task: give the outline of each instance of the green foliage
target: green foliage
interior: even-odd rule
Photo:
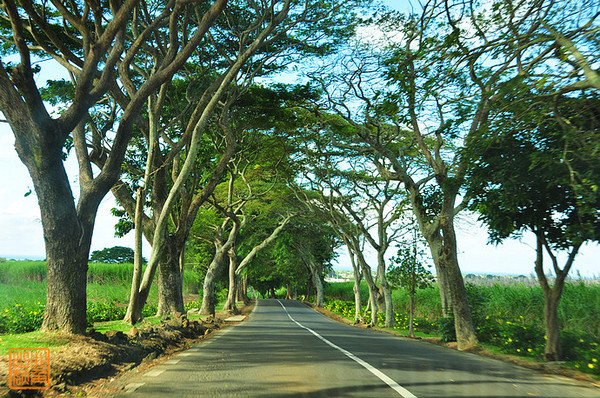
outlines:
[[[45,261],[7,261],[0,263],[0,283],[11,285],[12,284],[17,284],[25,280],[41,282],[45,280],[46,276],[46,265]]]
[[[99,301],[88,301],[87,306],[87,322],[90,327],[96,322],[100,322],[122,320],[126,314],[127,306],[115,300],[111,302]],[[155,304],[147,303],[142,310],[142,316],[147,317],[156,315],[157,307]]]
[[[354,282],[337,282],[335,283],[324,283],[324,295],[332,300],[336,300],[354,302],[354,294],[353,292]],[[360,286],[361,298],[363,305],[367,303],[368,299],[368,287],[366,282],[362,281]]]
[[[130,248],[119,246],[115,246],[110,248],[106,248],[102,250],[93,251],[90,257],[90,261],[94,262],[107,263],[133,263],[135,256],[135,251]],[[143,263],[146,263],[146,259],[142,258]]]
[[[442,342],[447,342],[456,341],[455,321],[453,316],[448,317],[443,317],[438,319],[436,323],[438,332],[440,336]]]
[[[397,256],[392,258],[388,272],[386,274],[388,281],[393,287],[401,287],[407,290],[412,294],[419,289],[424,289],[432,286],[434,279],[433,275],[421,261],[419,254],[415,248],[403,246],[399,246]]]
[[[40,328],[43,320],[45,306],[42,302],[38,302],[35,304],[22,305],[17,303],[11,306],[5,307],[0,314],[0,333],[24,333],[33,331]]]
[[[493,124],[472,140],[466,154],[472,160],[468,177],[468,192],[473,198],[471,209],[476,210],[489,228],[492,241],[498,241],[524,230],[542,231],[548,242],[558,249],[565,249],[588,240],[597,240],[600,236],[600,217],[597,211],[600,206],[600,195],[596,188],[600,183],[600,168],[596,161],[591,161],[591,154],[597,152],[600,135],[600,120],[597,114],[599,98],[592,96],[577,98],[558,98],[556,104],[549,104],[545,101],[528,98],[513,104],[514,99],[510,98],[511,108],[504,108]],[[560,122],[560,117],[568,118],[568,129]],[[557,110],[560,115],[558,122],[555,114]]]
[[[596,336],[590,336],[589,334],[578,331],[561,331],[561,342],[564,360],[569,361],[574,368],[600,376],[600,337]]]

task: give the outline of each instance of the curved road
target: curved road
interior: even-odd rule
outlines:
[[[142,373],[130,375],[113,383],[112,387],[120,390],[118,397],[310,397],[318,396],[398,397],[600,397],[600,389],[567,378],[546,375],[498,361],[417,341],[399,338],[376,332],[352,327],[335,322],[298,302],[286,300],[259,300],[248,321],[230,328],[186,351]]]

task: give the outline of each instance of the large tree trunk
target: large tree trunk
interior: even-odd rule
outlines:
[[[28,169],[33,181],[39,204],[47,257],[47,295],[42,330],[46,331],[55,330],[78,334],[85,333],[87,325],[86,314],[86,288],[89,250],[97,207],[102,196],[99,192],[95,194],[95,200],[85,200],[83,193],[77,209],[73,201],[73,196],[61,157],[63,147],[22,140],[17,137],[16,146],[19,156]]]
[[[454,204],[456,195],[445,192],[440,213],[434,223],[428,222],[419,192],[414,188],[410,188],[411,203],[421,231],[429,245],[434,263],[436,268],[443,310],[449,301],[445,290],[450,291],[450,302],[454,315],[458,349],[463,350],[476,346],[478,342],[473,324],[464,282],[458,263],[456,237],[453,223],[455,214]]]
[[[158,271],[158,306],[157,315],[160,316],[166,315],[177,316],[184,313],[184,306],[182,288],[182,278],[180,266],[180,255],[179,246],[173,237],[169,237],[165,246],[165,250],[162,258],[159,264]]]
[[[437,232],[433,234],[424,234],[429,246],[436,271],[436,278],[438,285],[442,310],[442,316],[447,317],[449,316],[451,308],[451,295],[445,268],[441,266],[442,262],[442,236]]]
[[[46,252],[47,256],[47,296],[44,317],[41,328],[42,331],[60,331],[68,333],[83,334],[87,329],[86,310],[86,285],[89,249],[89,242],[79,246],[77,239],[67,233],[49,234],[44,233],[47,244]],[[50,246],[48,242],[54,243]]]
[[[458,264],[456,239],[453,222],[454,210],[453,205],[446,217],[442,216],[441,228],[443,235],[443,244],[440,268],[445,269],[445,274],[448,278],[448,284],[450,291],[452,303],[452,309],[454,315],[458,349],[461,350],[467,349],[477,345],[478,341],[472,319],[466,291],[463,278]]]

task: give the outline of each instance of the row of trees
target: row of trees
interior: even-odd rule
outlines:
[[[363,40],[309,76],[324,94],[308,118],[313,141],[307,145],[305,164],[311,164],[304,186],[318,193],[312,204],[327,215],[361,265],[364,240],[378,253],[377,285],[369,283],[371,297],[390,295],[383,256],[396,232],[412,213],[428,246],[435,266],[444,311],[453,311],[459,348],[466,348],[478,343],[457,258],[455,217],[467,208],[477,212],[490,229],[493,242],[531,230],[537,238],[536,272],[546,298],[546,360],[560,359],[558,307],[564,281],[583,242],[598,240],[597,150],[598,146],[598,74],[593,62],[598,53],[598,4],[593,2],[533,1],[522,2],[500,1],[486,3],[430,1],[415,15],[386,13],[377,21],[379,41]],[[549,256],[555,278],[549,279],[542,261]],[[386,312],[386,327],[392,322],[385,298],[379,307]],[[566,252],[566,264],[560,266],[558,252]]]
[[[4,61],[0,65],[0,108],[15,133],[17,151],[30,172],[39,201],[47,249],[48,297],[43,327],[79,333],[85,331],[85,281],[91,236],[99,201],[111,190],[121,205],[118,233],[136,230],[136,258],[127,321],[138,322],[152,282],[158,273],[159,315],[183,312],[182,279],[187,257],[194,257],[205,272],[202,312],[214,313],[214,281],[228,262],[229,292],[227,308],[233,311],[249,282],[265,291],[280,283],[292,289],[308,276],[317,290],[317,306],[323,302],[320,275],[341,242],[349,248],[357,286],[365,279],[374,323],[378,311],[386,313],[386,327],[394,324],[389,276],[389,249],[416,224],[434,262],[444,313],[454,315],[459,349],[478,344],[457,256],[455,218],[462,210],[478,211],[496,241],[530,229],[537,237],[536,271],[546,298],[547,360],[560,358],[557,309],[564,280],[583,242],[598,240],[598,176],[596,163],[599,77],[594,62],[599,50],[597,20],[600,10],[593,0],[471,1],[430,0],[410,15],[381,9],[366,20],[366,1],[274,0],[267,1],[161,2],[116,1],[46,2],[4,0],[0,9]],[[49,82],[43,89],[36,86],[37,60],[51,58],[68,71],[71,80]],[[308,84],[296,87],[264,83],[291,65],[303,65]],[[63,163],[66,151],[72,148],[79,162],[80,193],[74,201]],[[152,254],[142,275],[141,235],[152,243]],[[556,278],[550,281],[543,266],[544,252],[550,257]],[[376,253],[376,277],[372,275],[366,248]],[[370,38],[354,34],[361,15]],[[568,250],[567,263],[561,268],[556,251]],[[361,314],[359,290],[355,288],[357,314]]]
[[[161,2],[119,1],[4,1],[0,7],[2,54],[0,69],[0,108],[15,135],[17,152],[29,171],[37,194],[46,244],[48,275],[47,301],[43,329],[82,333],[86,327],[86,276],[91,238],[98,205],[110,189],[152,244],[152,253],[142,278],[141,261],[137,261],[127,318],[134,322],[139,318],[153,278],[158,269],[161,314],[184,309],[180,292],[183,251],[197,212],[224,178],[241,140],[236,129],[232,107],[257,77],[274,73],[299,59],[328,54],[354,30],[353,11],[361,2],[271,0],[267,1]],[[51,82],[43,89],[37,85],[38,61],[49,59],[66,69],[70,80]],[[79,194],[74,196],[64,167],[65,149],[73,148],[79,164]]]

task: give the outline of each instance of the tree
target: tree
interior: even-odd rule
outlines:
[[[97,251],[93,251],[90,257],[90,261],[94,262],[111,263],[134,263],[134,259],[135,251],[131,248],[119,246],[115,246],[110,248],[106,248],[102,250]],[[145,259],[142,260],[145,262]]]
[[[397,256],[391,259],[392,265],[389,270],[387,275],[391,285],[395,287],[400,287],[406,289],[410,295],[409,318],[409,337],[415,337],[414,330],[415,296],[418,289],[423,289],[431,286],[434,279],[431,273],[423,263],[423,253],[419,248],[419,240],[417,236],[417,227],[413,226],[409,232],[412,236],[410,241],[403,245],[398,246]]]
[[[180,290],[185,244],[197,212],[223,178],[229,161],[244,138],[237,135],[244,118],[238,115],[246,111],[246,121],[250,121],[248,109],[236,104],[248,91],[256,77],[274,73],[300,57],[322,55],[330,52],[340,38],[346,37],[353,25],[351,8],[362,1],[353,2],[348,9],[341,10],[341,3],[324,3],[319,1],[297,2],[286,0],[273,0],[263,3],[229,2],[227,13],[215,23],[206,40],[187,67],[174,90],[165,85],[148,113],[149,127],[158,131],[155,135],[144,132],[140,151],[144,153],[159,141],[150,142],[149,137],[160,137],[161,147],[165,153],[157,152],[152,163],[152,218],[142,214],[146,236],[152,241],[153,252],[140,285],[132,296],[126,319],[131,322],[139,320],[155,271],[159,273],[159,313],[178,313],[184,309]],[[112,189],[131,217],[135,214],[134,187],[128,188],[126,183],[117,185]],[[130,162],[136,181],[143,173],[143,164],[136,162]],[[217,147],[218,154],[211,153],[211,146]],[[211,164],[216,156],[219,161]]]
[[[302,176],[298,181],[297,196],[316,217],[327,219],[330,225],[351,251],[356,255],[356,259],[362,270],[362,274],[369,289],[369,302],[372,310],[371,317],[371,324],[376,324],[378,308],[386,312],[386,324],[393,324],[393,314],[390,290],[385,277],[381,277],[381,272],[385,273],[385,254],[397,231],[390,228],[397,218],[392,201],[398,193],[398,186],[377,179],[357,154],[332,148],[328,136],[316,133],[305,145],[302,160]],[[367,262],[363,253],[364,242],[368,242],[377,252],[379,289],[373,279],[371,268]],[[355,283],[357,279],[358,269],[356,269]],[[346,138],[339,137],[340,143]]]
[[[323,279],[331,265],[331,261],[336,257],[336,250],[340,243],[335,233],[324,220],[313,217],[303,217],[297,216],[290,222],[285,231],[281,233],[274,247],[274,253],[280,269],[303,268],[308,271],[309,281],[314,287],[316,291],[314,305],[322,308],[324,298]],[[284,280],[290,281],[290,275],[294,275],[294,272],[282,272]]]
[[[0,63],[0,108],[14,132],[18,155],[28,169],[38,196],[47,254],[47,301],[42,329],[81,333],[86,330],[86,276],[90,245],[97,208],[102,199],[117,180],[132,130],[148,97],[163,83],[173,76],[225,6],[226,0],[218,0],[204,12],[204,17],[198,23],[194,38],[181,47],[176,34],[170,35],[171,56],[157,64],[151,77],[142,82],[121,109],[118,126],[110,112],[98,129],[88,136],[86,126],[93,122],[88,116],[91,108],[98,106],[107,92],[119,93],[121,87],[117,80],[128,74],[131,61],[137,57],[145,40],[164,25],[172,27],[188,6],[173,2],[145,11],[137,0],[93,4],[77,2],[37,2],[29,0],[18,3],[6,0],[0,10],[0,17],[9,24],[2,25],[3,52],[17,55],[19,64]],[[34,61],[41,58],[51,58],[67,70],[71,77],[70,89],[71,99],[55,118],[48,110],[36,82]],[[64,166],[64,148],[72,143],[78,159],[80,191],[75,202]],[[99,144],[109,131],[113,138],[110,155],[100,151]],[[105,160],[99,173],[92,170],[92,159],[102,155]],[[115,70],[119,67],[121,73],[118,78]],[[142,15],[152,19],[146,22]]]
[[[545,359],[549,361],[559,360],[561,355],[558,310],[559,303],[566,277],[582,244],[587,241],[597,241],[600,237],[600,199],[597,189],[600,178],[600,170],[594,156],[594,161],[589,155],[596,152],[600,130],[600,102],[597,95],[558,98],[558,108],[535,95],[511,105],[510,113],[505,106],[490,128],[472,143],[470,155],[473,162],[469,174],[469,191],[473,199],[471,207],[480,213],[480,218],[490,228],[490,240],[497,242],[525,231],[533,232],[536,237],[536,251],[535,270],[545,298],[545,318],[546,336]],[[546,275],[543,264],[544,252],[549,256],[555,276],[553,283]],[[561,269],[557,256],[558,252],[566,253],[566,262]]]

